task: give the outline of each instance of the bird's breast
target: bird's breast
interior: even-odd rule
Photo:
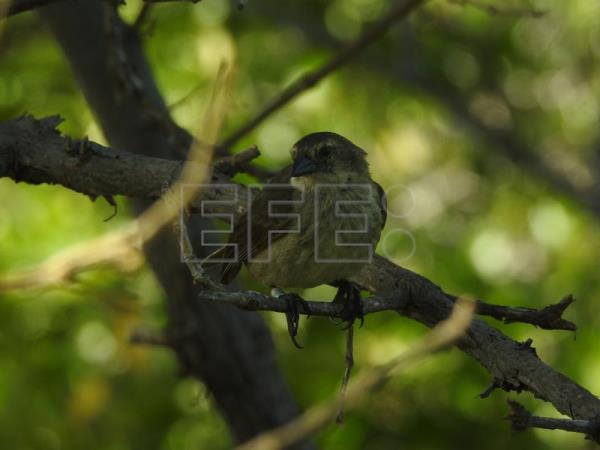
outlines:
[[[383,218],[378,203],[377,194],[369,183],[361,186],[327,185],[304,188],[302,201],[294,207],[299,227],[290,227],[295,232],[285,232],[279,236],[274,235],[269,245],[252,260],[248,261],[247,265],[251,274],[263,283],[284,288],[307,288],[351,277],[372,259],[379,237]]]

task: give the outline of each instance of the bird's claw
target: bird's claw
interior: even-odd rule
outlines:
[[[338,318],[348,323],[343,329],[345,330],[351,327],[358,318],[360,321],[359,327],[364,326],[364,315],[360,290],[357,286],[347,280],[339,283],[337,292],[333,302],[341,305],[338,316],[329,318],[335,323],[339,323]]]
[[[284,293],[278,297],[286,302],[286,317],[288,332],[293,343],[298,349],[304,348],[297,342],[296,337],[299,329],[300,309],[307,311],[307,318],[310,317],[310,309],[308,303],[301,297],[297,294],[291,293]]]

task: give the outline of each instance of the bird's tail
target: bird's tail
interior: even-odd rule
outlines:
[[[235,252],[231,246],[225,245],[205,257],[201,262],[201,266],[204,268],[210,268],[219,265],[221,268],[221,282],[227,284],[234,279],[241,267],[241,263],[234,260]]]

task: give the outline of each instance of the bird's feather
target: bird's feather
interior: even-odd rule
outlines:
[[[256,255],[268,248],[269,242],[273,243],[284,235],[283,233],[268,233],[273,230],[285,230],[293,224],[294,219],[290,216],[284,217],[274,217],[269,214],[269,205],[273,202],[282,202],[277,204],[277,213],[292,213],[291,201],[298,200],[299,192],[290,184],[291,166],[284,169],[269,181],[263,190],[257,193],[252,190],[256,195],[251,204],[251,212],[253,219],[250,224],[247,219],[251,214],[243,213],[239,218],[230,237],[229,242],[237,245],[238,251],[238,256],[235,262],[224,264],[222,268],[222,282],[227,284],[237,276],[243,263],[247,262],[248,258]],[[224,254],[228,258],[234,258],[234,247],[228,247]],[[251,242],[249,242],[249,232],[251,237]]]

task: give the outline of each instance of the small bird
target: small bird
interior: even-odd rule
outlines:
[[[326,284],[339,288],[333,302],[342,304],[340,315],[352,325],[355,319],[364,321],[359,287],[347,280],[370,261],[386,220],[386,205],[382,188],[371,179],[365,151],[340,135],[330,132],[316,132],[303,137],[291,149],[293,164],[274,177],[250,201],[248,211],[239,217],[234,226],[228,245],[219,250],[219,257],[233,261],[222,265],[222,283],[228,283],[236,276],[244,263],[252,277],[271,288],[272,294],[288,303],[286,315],[289,333],[294,344],[301,349],[296,339],[299,320],[299,304],[310,311],[307,304],[299,295],[282,291],[288,288],[308,288]]]

